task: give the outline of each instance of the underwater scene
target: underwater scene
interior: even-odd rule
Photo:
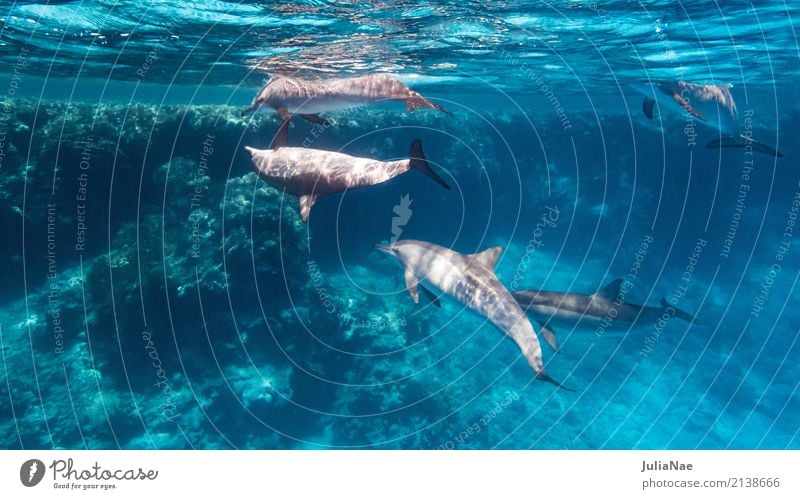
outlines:
[[[189,1],[9,1],[0,6],[0,268],[0,448],[21,449],[800,449],[800,248],[800,139],[794,127],[800,118],[800,53],[796,35],[800,4],[790,2],[554,1]]]

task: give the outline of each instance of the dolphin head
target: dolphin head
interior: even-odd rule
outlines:
[[[426,249],[424,245],[416,241],[406,240],[402,240],[389,244],[375,244],[376,249],[393,257],[405,266],[410,265],[422,260],[422,256]]]
[[[278,90],[281,85],[277,84],[280,80],[272,77],[265,85],[260,93],[259,92],[258,98],[262,106],[273,107],[277,107],[281,99],[278,94],[279,94]]]
[[[266,82],[264,86],[254,98],[251,105],[240,114],[244,116],[252,114],[261,114],[265,113],[269,110],[276,109],[280,106],[283,100],[285,92],[281,92],[285,86],[281,84],[282,78],[276,77],[272,77]]]
[[[388,245],[380,243],[376,244],[375,243],[375,248],[382,252],[391,256],[396,257],[396,250],[397,249],[393,248],[393,244]]]

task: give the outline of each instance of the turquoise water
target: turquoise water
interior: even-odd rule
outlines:
[[[0,92],[0,259],[5,276],[0,287],[0,445],[4,448],[85,448],[724,449],[799,449],[800,311],[796,290],[800,270],[794,226],[800,203],[797,147],[798,6],[781,2],[692,2],[388,2],[92,2],[7,3],[2,6]],[[592,293],[618,277],[628,280],[626,301],[657,306],[662,297],[708,323],[702,326],[674,320],[611,333],[592,325],[558,326],[559,353],[542,344],[547,371],[575,393],[538,381],[515,345],[485,319],[445,296],[439,308],[408,298],[401,269],[373,246],[396,238],[426,240],[466,254],[503,245],[496,275],[508,288]],[[333,126],[321,129],[298,118],[291,121],[290,144],[381,159],[404,158],[413,139],[421,138],[429,160],[454,189],[448,192],[415,171],[381,185],[322,198],[303,225],[295,198],[257,179],[244,146],[268,148],[278,122],[273,112],[253,118],[239,116],[269,76],[340,77],[387,72],[454,113],[453,117],[427,109],[408,112],[398,102],[329,114]],[[705,147],[720,132],[663,107],[648,121],[634,84],[646,80],[731,83],[742,125],[785,157]]]

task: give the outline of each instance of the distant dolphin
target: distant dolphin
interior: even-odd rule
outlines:
[[[731,84],[715,85],[709,84],[701,85],[680,81],[675,82],[641,82],[634,85],[635,89],[644,94],[643,111],[648,119],[652,119],[654,105],[656,101],[667,109],[678,106],[686,112],[694,116],[707,125],[717,129],[728,136],[713,140],[707,144],[707,148],[738,148],[751,147],[757,151],[777,157],[783,157],[782,153],[764,144],[742,134],[739,125],[736,105],[730,92]]]
[[[651,307],[624,302],[620,290],[623,280],[617,279],[601,290],[591,295],[534,290],[514,291],[513,296],[527,313],[540,323],[543,337],[554,350],[558,350],[555,334],[550,325],[554,323],[560,323],[573,327],[577,325],[596,327],[604,325],[605,329],[629,329],[655,323],[666,314],[697,325],[704,325],[705,323],[686,312],[671,306],[662,298],[660,307]]]
[[[418,169],[449,190],[449,185],[431,169],[423,153],[421,141],[417,139],[413,141],[410,147],[410,159],[391,161],[385,161],[356,157],[341,153],[305,148],[286,147],[270,150],[260,150],[249,147],[244,148],[251,154],[254,168],[260,177],[270,184],[298,196],[302,221],[307,222],[312,207],[319,197],[352,189],[380,184],[412,169]]]
[[[255,97],[251,106],[241,112],[243,116],[254,112],[258,113],[273,110],[277,112],[282,122],[275,140],[277,148],[285,146],[288,136],[288,122],[292,114],[298,113],[307,120],[319,124],[328,124],[325,120],[319,117],[318,113],[340,110],[357,106],[387,101],[404,101],[409,112],[421,108],[432,108],[451,115],[451,113],[437,104],[423,97],[393,77],[382,74],[374,74],[351,78],[316,80],[307,80],[290,77],[276,77],[270,80]]]
[[[427,242],[411,240],[402,240],[388,245],[375,245],[378,249],[396,258],[404,266],[406,288],[416,304],[419,300],[418,289],[420,279],[424,279],[432,285],[483,316],[513,339],[536,374],[536,378],[564,388],[561,384],[549,377],[544,370],[541,347],[533,327],[518,304],[494,274],[495,264],[503,248],[495,247],[476,254],[467,255]]]

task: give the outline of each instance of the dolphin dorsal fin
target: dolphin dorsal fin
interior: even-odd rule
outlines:
[[[619,297],[620,293],[621,286],[624,280],[620,279],[616,279],[599,291],[597,294],[611,300],[615,300]]]
[[[413,301],[417,304],[419,303],[419,295],[418,290],[419,280],[417,277],[410,269],[406,268],[405,271],[405,282],[407,290]]]
[[[489,248],[481,252],[470,255],[470,258],[492,272],[494,271],[497,261],[504,248],[500,245],[495,247]]]

